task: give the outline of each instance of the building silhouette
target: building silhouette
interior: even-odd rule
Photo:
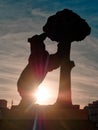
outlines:
[[[96,101],[91,102],[93,103],[87,104],[89,105],[84,108],[88,110],[89,121],[90,120],[96,125],[96,129],[98,129],[98,100]]]
[[[2,118],[0,118],[0,130],[11,130],[9,129],[16,130],[52,130],[97,130],[93,122],[89,120],[88,116],[88,112],[87,109],[80,109],[77,107],[71,107],[67,108],[54,105],[43,106],[41,105],[34,105],[31,107],[27,107],[29,108],[25,109],[19,106],[12,106],[12,107],[9,111],[6,107],[6,110],[5,107],[1,109],[7,111],[2,111]]]

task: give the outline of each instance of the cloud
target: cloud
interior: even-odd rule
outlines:
[[[32,9],[32,15],[33,15],[40,17],[44,17],[46,18],[51,15],[50,14],[48,11],[44,11],[40,8],[34,8],[36,9]]]
[[[13,35],[13,33],[26,32],[30,32],[31,30],[31,32],[35,30],[37,30],[37,25],[36,21],[33,20],[33,22],[31,18],[26,19],[25,17],[24,19],[12,20],[6,20],[0,21],[0,29],[1,27],[0,31],[0,35],[3,35],[12,33]]]
[[[88,100],[97,100],[98,96],[97,92],[98,90],[98,79],[97,81],[98,75],[98,57],[97,59],[98,51],[98,47],[97,42],[98,44],[98,39],[91,37],[87,37],[85,40],[79,43],[74,42],[72,45],[71,51],[72,51],[71,55],[71,59],[74,60],[74,61],[76,65],[72,70],[72,88],[73,98],[73,102],[80,104],[81,101],[81,105],[86,104],[90,101]]]
[[[97,59],[98,52],[98,48],[97,44],[98,40],[97,39],[92,37],[89,37],[87,38],[83,41],[79,43],[72,43],[72,56],[71,54],[72,58],[73,58],[78,62],[76,63],[80,62],[82,66],[82,64],[84,64],[88,65],[90,68],[91,65],[95,67],[96,66],[97,68],[96,63],[98,63],[98,57]]]
[[[32,2],[32,0],[16,1],[9,0],[5,1],[1,0],[0,3],[0,16],[1,20],[4,19],[2,20],[10,19],[15,20],[20,18],[31,17]]]
[[[44,2],[49,0],[37,0],[40,2]]]

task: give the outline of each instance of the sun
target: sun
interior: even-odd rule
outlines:
[[[35,95],[36,99],[36,103],[42,105],[47,104],[49,100],[50,96],[50,92],[48,88],[43,86],[40,86],[36,92]]]

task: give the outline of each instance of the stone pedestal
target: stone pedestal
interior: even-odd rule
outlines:
[[[0,130],[6,130],[10,129],[19,130],[95,130],[95,128],[93,124],[88,119],[88,112],[85,110],[77,109],[79,108],[74,106],[72,107],[59,107],[55,105],[51,106],[40,106],[36,105],[29,108],[27,108],[25,109],[21,107],[21,108],[17,106],[18,107],[14,107],[7,113],[6,114],[1,121],[2,121],[2,126]],[[5,124],[6,122],[6,126]]]

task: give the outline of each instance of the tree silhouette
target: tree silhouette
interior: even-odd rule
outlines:
[[[71,92],[71,70],[75,65],[73,61],[70,61],[70,55],[71,43],[74,41],[80,41],[84,39],[84,38],[90,34],[91,30],[91,29],[85,20],[83,19],[78,15],[71,10],[67,9],[65,9],[63,10],[56,13],[56,14],[49,17],[45,25],[44,27],[43,25],[43,30],[52,41],[57,41],[59,43],[59,47],[62,48],[61,52],[65,53],[65,57],[63,57],[61,66],[60,71],[60,80],[59,89],[59,93],[57,101],[58,104],[63,104],[72,105]]]

